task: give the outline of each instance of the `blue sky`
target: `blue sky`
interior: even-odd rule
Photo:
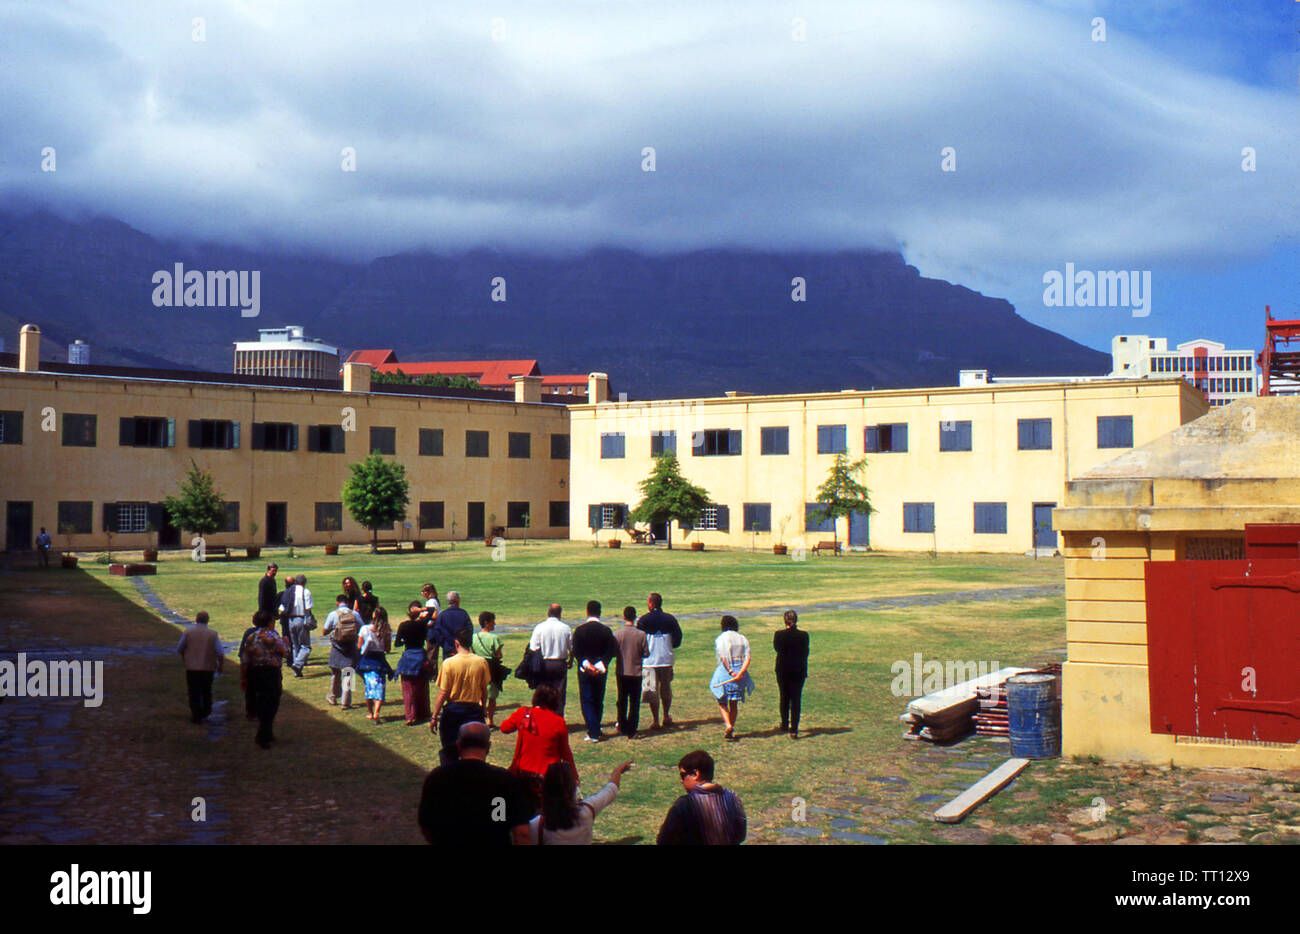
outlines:
[[[897,248],[924,273],[1011,300],[1024,317],[1104,350],[1121,331],[1258,347],[1265,303],[1284,316],[1300,317],[1300,54],[1300,4],[1292,0],[1124,0],[851,0],[402,2],[207,0],[200,9],[159,0],[0,2],[0,193],[66,210],[110,214],[152,234],[319,250],[356,260],[413,249],[452,251],[477,246],[570,251],[608,244],[659,252],[717,246],[794,249]],[[1042,276],[1068,263],[1079,269],[1151,271],[1151,314],[1135,319],[1127,308],[1045,307]],[[57,171],[40,170],[45,147],[57,151]],[[655,148],[655,172],[642,171],[645,146]],[[1241,171],[1246,146],[1254,150],[1255,172]],[[356,171],[343,171],[345,147],[356,153]]]

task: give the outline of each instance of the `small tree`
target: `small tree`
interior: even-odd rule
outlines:
[[[225,503],[221,495],[216,489],[212,475],[199,469],[192,459],[191,465],[179,488],[179,495],[164,499],[164,507],[176,527],[193,533],[204,538],[223,529],[226,523],[226,512]]]
[[[810,516],[820,521],[831,520],[834,541],[838,552],[837,521],[839,517],[846,517],[856,513],[869,514],[875,510],[870,505],[868,488],[856,479],[857,475],[865,471],[867,464],[866,457],[851,463],[843,453],[836,455],[826,480],[817,490],[818,506],[810,511]]]
[[[694,523],[703,509],[711,501],[708,492],[692,484],[681,475],[676,455],[670,451],[655,457],[655,462],[650,474],[640,484],[643,500],[631,511],[631,517],[634,522],[663,523],[667,524],[667,544],[671,551],[671,521],[676,520],[680,523]]]
[[[385,461],[378,453],[372,453],[362,461],[350,465],[351,474],[342,489],[341,498],[353,519],[372,531],[372,552],[377,550],[377,532],[382,527],[391,527],[394,522],[404,519],[409,501],[409,486],[402,463]]]

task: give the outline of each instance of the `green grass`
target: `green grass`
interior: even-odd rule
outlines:
[[[624,780],[622,798],[598,822],[598,840],[651,841],[667,807],[680,792],[674,764],[688,750],[706,747],[718,761],[718,779],[741,793],[755,830],[784,821],[796,796],[814,805],[836,793],[824,787],[849,766],[884,775],[914,775],[913,795],[949,784],[912,769],[917,746],[903,741],[898,716],[910,698],[893,696],[891,664],[920,652],[926,658],[1023,663],[1058,659],[1050,651],[1063,647],[1062,596],[1023,601],[807,613],[800,622],[812,635],[811,677],[804,694],[803,738],[797,742],[779,733],[771,638],[780,625],[779,615],[743,619],[741,630],[754,645],[757,691],[741,711],[739,744],[723,744],[717,707],[708,691],[718,618],[684,622],[685,641],[677,656],[674,713],[679,729],[628,743],[620,738],[595,746],[582,743],[576,681],[570,683],[567,716],[584,787],[594,791],[616,763],[630,758],[637,764]],[[507,663],[514,664],[522,654],[528,631],[554,599],[566,607],[566,620],[581,619],[587,598],[601,599],[608,619],[629,604],[643,611],[647,592],[659,590],[670,612],[730,611],[942,591],[1060,583],[1061,563],[1006,556],[853,555],[800,562],[763,553],[624,548],[614,551],[567,543],[510,543],[505,562],[493,562],[490,549],[470,544],[423,555],[373,556],[360,549],[332,557],[264,552],[262,561],[194,563],[183,553],[165,556],[150,584],[170,606],[188,615],[205,608],[224,639],[238,638],[254,607],[257,581],[268,559],[278,560],[282,574],[304,572],[319,608],[327,609],[344,573],[368,580],[395,619],[425,581],[460,592],[470,613],[492,608],[505,632]],[[307,773],[351,749],[389,753],[422,772],[436,764],[436,742],[425,727],[408,729],[401,720],[400,686],[391,683],[386,710],[394,719],[376,726],[359,710],[346,712],[323,704],[328,675],[324,648],[317,647],[305,679],[286,678],[286,707],[276,732],[303,740],[277,749],[279,758],[298,757]],[[138,599],[133,587],[91,563],[85,571],[131,601]],[[510,679],[500,701],[505,712],[526,699],[526,687]],[[490,760],[508,763],[514,740],[497,735]],[[894,839],[930,839],[930,827],[890,831]],[[613,720],[613,686],[606,701],[606,721]]]

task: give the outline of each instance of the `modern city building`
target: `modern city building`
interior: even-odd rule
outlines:
[[[1203,395],[1183,379],[1122,380],[756,396],[741,395],[653,402],[606,402],[570,406],[572,537],[578,539],[615,535],[640,497],[639,484],[650,472],[655,454],[675,451],[685,477],[709,492],[714,500],[694,524],[689,540],[738,547],[784,544],[809,548],[834,536],[830,522],[816,520],[817,492],[838,454],[868,459],[864,476],[873,512],[838,521],[837,538],[851,546],[907,551],[1027,552],[1034,548],[1057,549],[1051,518],[1068,481],[1127,448],[1146,443],[1209,411]],[[670,530],[652,529],[660,540]]]
[[[292,325],[278,328],[260,329],[258,341],[235,342],[233,373],[244,375],[282,377],[306,379],[336,379],[339,371],[338,349],[315,338],[307,338],[303,327]]]
[[[79,365],[88,365],[90,362],[90,345],[79,339],[72,344],[68,345],[68,363]]]
[[[1257,395],[1260,383],[1255,363],[1255,352],[1251,350],[1228,350],[1223,343],[1206,339],[1199,339],[1181,343],[1169,351],[1166,338],[1153,338],[1146,335],[1117,335],[1112,340],[1112,377],[1137,378],[1180,376],[1205,392],[1211,406],[1225,405],[1236,399]]]

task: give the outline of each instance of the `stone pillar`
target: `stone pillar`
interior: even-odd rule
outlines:
[[[368,364],[354,363],[345,363],[343,369],[343,391],[354,393],[368,393],[371,389],[371,368]]]
[[[609,378],[606,373],[594,372],[589,374],[588,379],[587,402],[591,404],[602,403],[609,401]]]
[[[515,392],[515,401],[519,403],[541,403],[542,389],[542,376],[527,376],[512,376]]]
[[[38,326],[31,324],[23,326],[20,331],[19,346],[19,370],[25,372],[36,372],[39,368],[40,330]]]

